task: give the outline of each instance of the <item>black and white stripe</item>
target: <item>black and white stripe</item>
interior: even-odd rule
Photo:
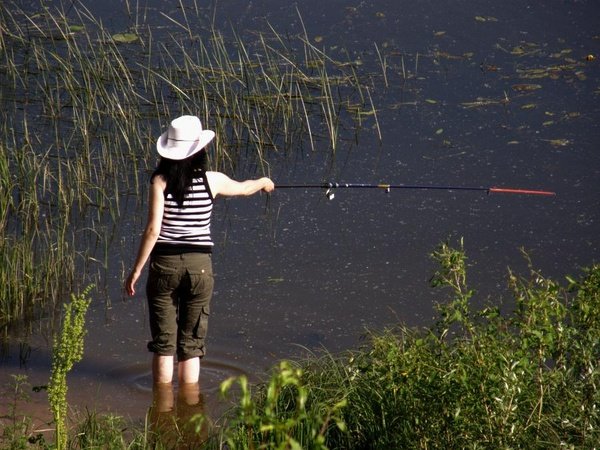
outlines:
[[[169,193],[166,198],[160,234],[157,243],[171,245],[191,245],[201,247],[210,247],[214,245],[211,238],[210,231],[211,216],[213,205],[213,199],[203,177],[195,178],[185,197],[183,207],[179,208],[178,204]]]

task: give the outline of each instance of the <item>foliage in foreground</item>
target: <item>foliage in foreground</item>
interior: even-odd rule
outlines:
[[[63,318],[60,334],[54,340],[51,376],[48,387],[48,397],[56,428],[56,446],[59,450],[66,449],[68,440],[66,419],[68,407],[67,400],[67,383],[66,378],[68,373],[76,362],[80,361],[83,356],[84,346],[84,338],[86,333],[85,322],[85,316],[91,301],[89,293],[93,286],[90,286],[79,295],[71,294],[71,302],[65,305],[65,314]]]
[[[510,273],[509,278],[516,304],[515,312],[505,317],[495,306],[475,311],[469,304],[474,292],[467,287],[465,257],[461,243],[457,250],[443,243],[433,255],[441,267],[432,279],[434,285],[451,288],[453,297],[449,303],[437,306],[441,317],[435,326],[425,331],[411,330],[403,327],[370,336],[368,347],[341,357],[326,356],[295,364],[285,363],[275,370],[270,380],[251,398],[243,386],[240,405],[234,417],[224,425],[214,446],[226,440],[231,448],[361,448],[378,449],[402,448],[593,448],[600,440],[600,394],[597,387],[600,380],[600,265],[587,269],[580,280],[570,279],[566,288],[532,270],[528,280]]]
[[[457,250],[443,243],[433,255],[441,267],[432,279],[433,284],[451,290],[452,300],[438,306],[440,320],[432,327],[423,331],[403,327],[370,334],[366,347],[339,356],[327,354],[298,362],[283,361],[275,367],[266,382],[254,387],[243,377],[229,379],[221,385],[224,395],[236,389],[236,407],[213,426],[206,442],[206,417],[195,417],[199,434],[191,442],[187,436],[186,448],[271,449],[378,449],[401,448],[427,449],[528,448],[594,448],[600,440],[599,383],[600,377],[600,264],[587,269],[579,279],[568,278],[568,286],[563,286],[532,270],[527,280],[509,272],[509,282],[514,294],[515,310],[504,316],[495,306],[476,310],[470,303],[474,293],[466,284],[466,260],[461,243]],[[71,448],[157,448],[153,429],[132,430],[119,418],[88,414],[68,443]],[[11,448],[27,448],[23,440],[13,439]],[[23,425],[14,421],[15,430]],[[47,445],[38,439],[37,446]],[[129,439],[122,434],[126,428]]]

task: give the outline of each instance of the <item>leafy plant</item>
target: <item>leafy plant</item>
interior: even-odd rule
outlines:
[[[89,294],[93,286],[89,285],[80,295],[71,294],[71,303],[65,304],[65,312],[60,333],[54,340],[52,366],[50,379],[48,387],[48,396],[56,427],[56,445],[59,450],[66,449],[68,440],[67,427],[66,422],[68,405],[67,400],[67,375],[75,363],[82,359],[84,347],[84,338],[86,333],[85,324],[85,316],[91,301]]]
[[[34,435],[32,429],[32,422],[30,417],[19,412],[19,404],[30,401],[29,389],[31,388],[27,375],[12,375],[12,384],[3,392],[3,397],[8,407],[8,415],[0,418],[3,430],[0,436],[0,447],[12,450],[32,448],[30,444],[37,444],[40,446],[45,443],[42,434]]]
[[[233,448],[346,448],[364,449],[413,448],[417,449],[536,448],[593,448],[600,440],[600,366],[600,265],[586,269],[580,280],[569,276],[567,287],[545,277],[531,267],[528,277],[520,277],[510,271],[508,277],[514,298],[511,311],[503,313],[496,304],[477,309],[471,303],[478,293],[467,286],[466,257],[461,239],[457,247],[443,242],[431,255],[440,264],[431,281],[435,286],[450,290],[450,301],[438,304],[439,320],[428,329],[411,329],[401,325],[381,332],[371,332],[365,347],[340,355],[313,356],[296,364],[285,362],[253,393],[245,378],[237,379],[241,391],[237,406],[222,429],[216,442],[226,441]],[[224,383],[223,390],[228,391],[234,383],[233,378]]]
[[[243,376],[226,380],[221,385],[221,394],[227,395],[236,381],[240,389],[239,408],[234,419],[228,422],[222,437],[232,449],[262,448],[285,449],[326,449],[325,434],[333,422],[337,428],[344,430],[345,425],[338,414],[345,404],[343,400],[329,406],[322,403],[316,408],[311,408],[306,404],[309,400],[309,387],[305,382],[302,369],[289,361],[282,361],[274,370],[268,382],[259,389],[258,394],[253,396],[247,378]]]

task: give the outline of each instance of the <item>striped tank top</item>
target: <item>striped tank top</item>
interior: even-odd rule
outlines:
[[[192,252],[210,253],[214,244],[211,238],[210,230],[211,216],[213,205],[213,196],[207,183],[205,173],[201,172],[199,176],[193,180],[192,184],[185,196],[183,205],[181,209],[170,193],[165,198],[163,217],[160,233],[152,254],[176,254]]]

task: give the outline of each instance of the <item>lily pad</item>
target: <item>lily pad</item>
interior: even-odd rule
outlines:
[[[112,36],[113,40],[118,43],[121,43],[126,44],[135,42],[139,39],[138,35],[137,35],[133,33],[118,33],[113,35]]]

